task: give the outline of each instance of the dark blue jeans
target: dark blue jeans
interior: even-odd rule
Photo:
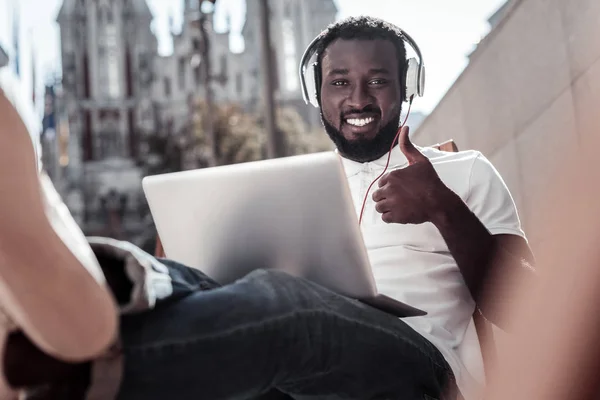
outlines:
[[[279,272],[259,270],[233,284],[221,287],[201,273],[166,260],[161,260],[168,266],[176,289],[173,296],[157,305],[152,311],[123,317],[121,330],[125,362],[125,369],[119,400],[256,399],[274,388],[296,399],[457,399],[453,375],[443,357],[435,347],[401,320],[353,300],[336,294],[311,282]]]

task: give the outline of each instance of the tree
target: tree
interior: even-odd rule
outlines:
[[[216,116],[213,116],[214,121],[215,142],[217,165],[225,165],[260,160],[266,158],[267,154],[266,148],[267,140],[262,115],[244,112],[238,105],[230,104],[216,106]],[[332,144],[324,133],[310,131],[297,111],[290,107],[283,107],[276,111],[277,119],[277,133],[283,136],[286,147],[286,156],[304,154],[333,149]],[[202,119],[205,108],[201,101],[198,105],[199,117],[194,120],[192,130],[197,141],[196,145],[202,147],[208,145],[204,138]]]
[[[142,168],[145,175],[154,175],[172,172],[180,171],[182,164],[182,156],[181,145],[175,136],[169,133],[160,134],[154,133],[146,137],[144,146],[146,150],[139,160],[139,164]]]
[[[287,156],[305,154],[324,151],[333,150],[333,145],[326,134],[321,131],[312,131],[307,128],[306,124],[298,112],[294,109],[290,107],[285,107],[277,110],[277,133],[285,138]]]

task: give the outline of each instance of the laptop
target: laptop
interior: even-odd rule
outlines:
[[[312,281],[332,291],[357,300],[398,317],[426,315],[423,311],[378,293],[341,160],[335,152],[318,153],[144,177],[142,184],[166,257],[201,271],[222,285],[232,283],[256,269],[277,269]]]

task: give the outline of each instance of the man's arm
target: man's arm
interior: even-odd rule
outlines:
[[[45,214],[32,143],[23,121],[4,93],[0,91],[0,303],[8,314],[36,345],[46,352],[64,360],[80,360],[90,358],[104,351],[115,337],[117,326],[116,306],[106,286],[99,282],[87,271],[56,234]]]
[[[390,223],[415,224],[431,222],[437,227],[444,239],[462,274],[470,293],[485,317],[497,324],[501,324],[499,313],[510,300],[506,290],[509,284],[517,279],[530,279],[534,274],[532,267],[533,257],[525,239],[519,236],[521,232],[515,206],[506,187],[492,165],[480,156],[474,159],[470,173],[465,174],[464,179],[469,181],[468,205],[455,193],[443,183],[429,160],[410,141],[408,128],[403,126],[399,139],[399,144],[410,165],[406,168],[393,171],[380,179],[379,188],[373,195],[377,211],[381,213],[383,221]]]
[[[502,322],[498,312],[510,306],[511,298],[508,294],[507,286],[514,280],[520,281],[532,279],[535,273],[533,269],[534,257],[525,239],[519,236],[511,234],[502,234],[492,235],[479,219],[462,200],[459,196],[449,190],[447,195],[440,199],[441,204],[445,204],[435,216],[432,222],[438,228],[458,266],[472,296],[484,316],[498,326],[502,326]]]

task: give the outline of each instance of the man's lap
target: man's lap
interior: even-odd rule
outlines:
[[[148,390],[149,397],[168,382],[168,389],[186,388],[185,393],[169,393],[181,399],[199,397],[226,398],[235,394],[246,393],[252,398],[271,386],[296,395],[341,398],[392,398],[402,391],[409,398],[422,398],[422,394],[439,397],[442,386],[453,380],[449,368],[436,348],[402,321],[354,300],[343,297],[305,280],[274,271],[257,271],[232,285],[221,287],[203,274],[167,260],[159,260],[168,267],[177,296],[175,300],[167,299],[151,311],[136,315],[124,316],[122,320],[122,340],[125,356],[123,399],[143,398],[143,391]]]
[[[172,284],[171,296],[163,296],[146,312],[122,314],[121,341],[124,364],[119,400],[176,398],[181,399],[212,398],[257,398],[273,387],[301,399],[382,399],[387,398],[422,399],[426,393],[431,398],[441,398],[444,386],[454,387],[451,372],[440,353],[431,344],[400,320],[356,301],[335,294],[313,283],[278,272],[257,271],[232,285],[222,287],[200,272],[167,260],[160,260]],[[102,264],[116,297],[126,302],[134,285],[122,281],[127,279],[114,259],[107,258]],[[77,376],[88,364],[74,368],[72,380],[55,382],[61,389],[83,383]],[[101,381],[94,381],[93,388],[104,387]],[[71,367],[54,359],[67,372]]]

